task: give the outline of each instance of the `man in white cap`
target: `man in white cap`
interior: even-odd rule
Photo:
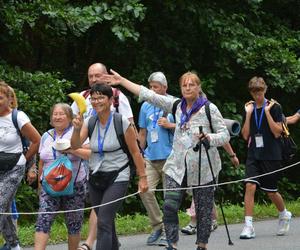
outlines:
[[[161,180],[163,183],[164,175],[162,169],[167,158],[171,152],[173,140],[173,130],[175,127],[174,119],[172,114],[165,114],[162,109],[158,108],[147,102],[144,102],[141,107],[139,115],[139,138],[140,144],[145,153],[144,155],[146,164],[146,172],[149,190],[155,189]],[[145,192],[147,193],[140,194],[142,201],[147,211],[152,229],[153,230],[147,240],[147,245],[154,245],[167,246],[162,218],[162,214],[154,192],[152,191]],[[158,94],[168,96],[166,92],[168,87],[165,75],[161,72],[153,72],[148,79],[149,84],[149,88]],[[172,98],[174,97],[170,96],[168,97]]]

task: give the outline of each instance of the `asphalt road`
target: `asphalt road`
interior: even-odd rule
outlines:
[[[256,239],[246,240],[240,240],[239,235],[244,225],[240,224],[229,225],[229,231],[233,245],[228,245],[228,240],[225,228],[224,226],[219,226],[217,230],[211,234],[208,247],[209,250],[300,250],[300,218],[292,218],[291,227],[287,236],[276,236],[277,220],[272,220],[256,222],[254,224],[256,235]],[[163,247],[151,246],[146,246],[145,242],[148,235],[140,234],[141,235],[127,236],[121,236],[119,239],[122,245],[120,250],[163,250]],[[196,248],[195,243],[196,235],[187,236],[180,233],[180,238],[178,246],[178,250],[195,250]],[[63,250],[68,249],[66,244],[61,244],[59,245],[52,245],[47,247],[47,250]],[[24,248],[24,250],[33,250],[33,248]]]

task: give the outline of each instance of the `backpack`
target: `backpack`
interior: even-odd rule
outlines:
[[[124,136],[123,129],[122,115],[118,113],[114,112],[113,115],[114,126],[115,128],[115,132],[117,136],[118,141],[124,153],[126,153],[129,160],[127,164],[128,165],[130,166],[130,175],[131,177],[135,176],[136,172],[136,170],[134,162],[132,157],[130,153]],[[88,123],[88,137],[91,138],[93,131],[96,125],[97,120],[97,116],[91,116]]]
[[[116,110],[117,113],[119,113],[119,100],[120,90],[117,88],[112,88],[113,94],[113,105]],[[90,95],[90,89],[86,90],[85,90],[82,95],[85,99]]]
[[[285,161],[289,161],[293,159],[297,152],[297,146],[290,134],[290,133],[284,119],[284,121],[282,123],[282,127],[283,129],[280,139],[282,150],[282,160]]]
[[[48,167],[43,169],[43,173],[42,184],[44,191],[48,194],[53,197],[66,196],[74,194],[74,184],[77,178],[80,169],[81,161],[77,172],[76,176],[73,175],[73,167],[72,163],[66,155],[64,155],[59,157],[52,163]]]

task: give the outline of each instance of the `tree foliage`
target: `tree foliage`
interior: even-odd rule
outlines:
[[[263,76],[269,86],[267,97],[276,99],[281,103],[286,114],[294,113],[299,106],[300,68],[300,27],[299,0],[284,0],[211,1],[207,0],[199,1],[160,1],[156,0],[150,1],[131,0],[117,1],[47,0],[17,1],[11,0],[0,3],[0,45],[0,77],[17,89],[21,107],[28,113],[41,132],[47,128],[49,107],[55,102],[66,101],[65,92],[82,89],[87,85],[86,72],[89,64],[99,61],[116,70],[133,81],[146,84],[147,78],[151,72],[160,70],[164,72],[168,78],[170,94],[179,96],[178,79],[181,74],[189,70],[194,70],[200,75],[203,89],[211,101],[217,104],[225,117],[242,120],[244,103],[250,99],[246,86],[249,79],[255,75]],[[240,184],[224,187],[224,198],[241,202],[243,189]],[[243,177],[243,170],[232,170],[228,158],[223,155],[225,169],[222,174],[222,181]],[[245,162],[246,146],[242,140],[234,139],[233,144],[242,162]],[[136,117],[139,107],[135,99],[130,98]],[[296,141],[300,142],[298,126],[292,129]],[[295,190],[292,182],[290,187]]]

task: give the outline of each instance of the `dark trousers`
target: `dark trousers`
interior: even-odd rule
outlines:
[[[98,218],[97,229],[97,239],[96,250],[117,250],[119,249],[115,226],[115,218],[118,210],[122,204],[123,200],[121,200],[95,209]],[[88,186],[92,206],[100,205],[112,201],[125,196],[128,188],[128,181],[122,182],[115,182],[105,190],[100,190],[95,188],[91,185]]]

